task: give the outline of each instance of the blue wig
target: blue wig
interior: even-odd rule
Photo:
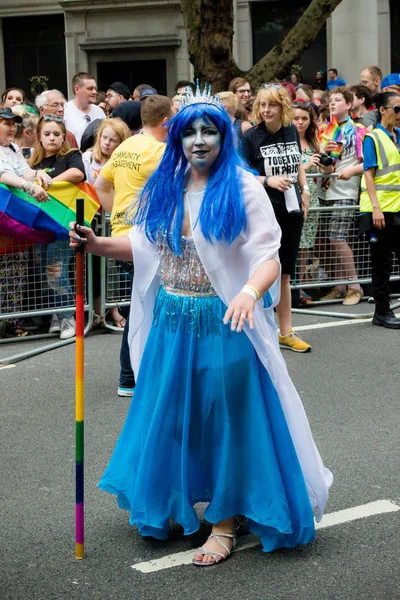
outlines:
[[[176,255],[181,253],[181,240],[184,212],[183,199],[184,185],[188,162],[183,152],[181,135],[192,123],[201,118],[212,123],[221,134],[221,146],[219,155],[211,168],[207,185],[200,209],[198,220],[203,236],[211,242],[212,237],[219,241],[224,241],[229,244],[246,228],[246,216],[238,167],[246,168],[237,151],[237,146],[231,122],[224,109],[209,104],[201,103],[190,105],[179,112],[168,122],[168,140],[165,152],[158,168],[149,179],[140,196],[134,223],[143,224],[146,235],[150,241],[155,242],[160,235],[166,235],[171,248]]]

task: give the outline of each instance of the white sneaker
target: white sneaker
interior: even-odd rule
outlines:
[[[69,318],[62,318],[61,321],[61,328],[60,339],[65,340],[65,339],[69,339],[76,336],[76,328],[75,319],[73,316]]]
[[[60,333],[61,329],[61,321],[57,316],[55,313],[54,315],[52,315],[51,321],[49,329],[49,333]]]

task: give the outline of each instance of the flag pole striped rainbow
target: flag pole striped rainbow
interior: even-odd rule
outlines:
[[[76,250],[76,536],[75,555],[76,559],[84,559],[84,256],[83,246]],[[76,220],[77,224],[84,225],[84,198],[76,198]]]

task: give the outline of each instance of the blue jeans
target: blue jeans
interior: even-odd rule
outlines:
[[[69,264],[74,254],[74,250],[69,247],[69,242],[65,240],[57,240],[56,242],[46,245],[41,245],[36,247],[40,253],[41,269],[48,286],[48,303],[49,307],[66,307],[75,305],[75,299],[68,273]],[[69,318],[73,316],[73,311],[57,314],[57,318]]]
[[[120,368],[119,387],[131,389],[135,387],[135,378],[131,367],[129,347],[128,343],[129,323],[130,309],[130,304],[124,312],[126,323],[123,334],[120,352]],[[121,273],[125,278],[129,279],[132,287],[133,273],[125,272],[122,262],[121,269]]]

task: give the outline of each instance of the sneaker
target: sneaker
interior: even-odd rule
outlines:
[[[134,388],[130,388],[118,387],[118,396],[121,397],[133,397],[134,392]]]
[[[343,297],[342,293],[340,291],[338,288],[334,287],[328,294],[320,298],[321,301],[329,301],[333,300],[342,299]]]
[[[60,333],[61,329],[61,320],[56,316],[58,315],[53,315],[51,319],[51,321],[49,329],[49,333]]]
[[[61,328],[60,339],[65,340],[65,339],[69,339],[76,336],[76,328],[75,319],[73,316],[69,318],[62,318],[61,321]]]
[[[353,288],[349,288],[345,297],[343,301],[343,305],[348,306],[350,306],[358,304],[364,295],[363,291],[360,287],[360,289]]]
[[[280,347],[290,349],[294,351],[303,353],[310,352],[312,348],[311,345],[304,341],[295,333],[293,329],[291,329],[288,334],[284,335],[278,335],[278,339]]]

